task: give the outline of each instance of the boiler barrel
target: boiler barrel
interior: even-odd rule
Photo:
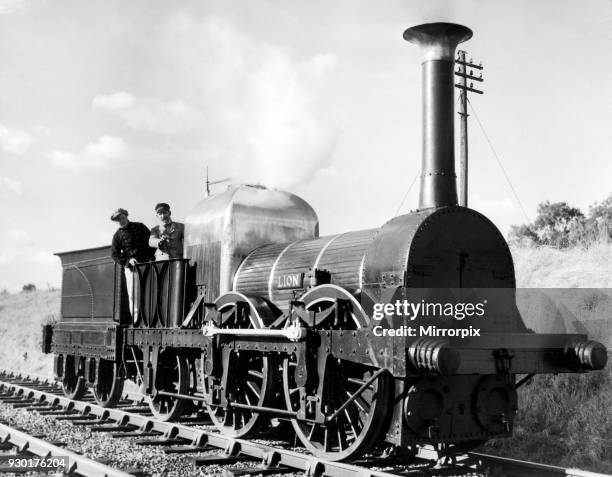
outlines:
[[[379,229],[370,229],[307,240],[303,240],[289,243],[268,245],[258,248],[245,258],[235,275],[233,289],[242,293],[256,295],[267,298],[281,308],[286,308],[289,301],[295,299],[299,292],[310,285],[314,279],[314,271],[329,272],[329,282],[344,288],[351,293],[359,293],[362,287],[362,268],[366,249]]]

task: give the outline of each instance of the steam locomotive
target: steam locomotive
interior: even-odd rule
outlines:
[[[234,437],[253,436],[274,417],[291,422],[299,440],[315,455],[332,460],[353,459],[376,446],[407,450],[428,444],[447,450],[468,449],[488,439],[511,435],[517,407],[517,374],[581,372],[604,368],[607,358],[605,347],[583,335],[537,334],[527,329],[514,301],[515,275],[511,253],[500,231],[482,214],[458,205],[454,165],[454,58],[456,46],[472,36],[471,29],[451,23],[430,23],[405,30],[404,39],[423,47],[423,153],[419,210],[393,218],[379,228],[319,237],[317,214],[304,200],[290,193],[249,185],[235,186],[201,201],[186,219],[184,258],[136,265],[133,314],[129,309],[124,273],[110,258],[109,246],[58,254],[63,268],[61,321],[43,329],[44,352],[54,353],[54,371],[68,397],[78,399],[90,388],[98,405],[112,407],[120,398],[125,380],[134,380],[148,397],[152,413],[159,419],[174,420],[198,406],[205,408],[217,429]],[[398,325],[432,324],[428,317],[408,317],[399,313],[395,303],[426,303],[439,301],[487,303],[487,317],[478,321],[480,336],[468,337],[459,333],[415,334],[397,332]],[[452,317],[444,323],[444,330],[465,330],[475,322]],[[374,317],[381,306],[392,305],[385,317]]]

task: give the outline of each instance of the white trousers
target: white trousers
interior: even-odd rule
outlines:
[[[134,289],[134,271],[128,268],[129,267],[124,267],[124,271],[128,296],[128,300],[130,313],[133,317],[134,303],[133,295]]]

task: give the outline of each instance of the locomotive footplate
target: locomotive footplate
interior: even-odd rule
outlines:
[[[526,374],[531,373],[569,372],[602,369],[607,359],[606,351],[602,344],[586,339],[586,335],[518,333],[487,333],[477,338],[399,338],[375,335],[370,329],[348,330],[307,330],[303,337],[293,340],[269,334],[272,330],[243,330],[223,329],[221,333],[206,337],[204,348],[226,347],[235,352],[252,351],[265,353],[296,354],[305,353],[304,343],[309,343],[316,352],[308,357],[334,358],[388,370],[395,377],[430,374],[447,376],[454,375],[512,373]]]
[[[204,337],[199,329],[180,329],[172,328],[168,329],[162,328],[131,328],[124,330],[125,336],[125,344],[138,347],[151,346],[181,348],[195,348],[202,349],[204,344]]]
[[[477,338],[400,338],[375,335],[369,328],[351,331],[337,330],[318,332],[330,336],[330,354],[336,358],[387,369],[396,377],[404,377],[416,374],[430,374],[448,376],[454,375],[514,373],[564,373],[603,369],[607,361],[606,349],[600,343],[586,339],[586,335],[518,333],[485,333]]]

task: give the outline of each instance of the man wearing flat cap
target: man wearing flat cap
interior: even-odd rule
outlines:
[[[152,228],[148,244],[151,247],[156,248],[155,255],[155,260],[166,260],[178,258],[183,258],[183,248],[184,228],[183,224],[172,220],[170,206],[166,203],[161,202],[155,205],[155,211],[160,224]]]
[[[119,227],[113,236],[111,248],[111,256],[115,262],[121,264],[124,268],[127,288],[129,297],[130,311],[133,315],[133,276],[135,265],[139,262],[144,262],[152,260],[153,256],[152,251],[148,244],[148,239],[150,234],[149,230],[144,224],[137,222],[130,222],[128,219],[128,211],[122,208],[118,208],[111,216],[111,220],[119,223]]]

